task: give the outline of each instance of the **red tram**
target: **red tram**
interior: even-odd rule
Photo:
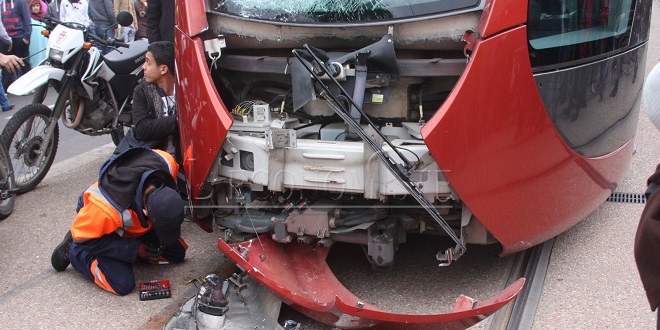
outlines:
[[[442,265],[449,265],[467,251],[470,244],[501,244],[503,256],[520,251],[555,237],[587,216],[609,196],[628,168],[633,152],[649,33],[651,0],[427,0],[416,2],[393,0],[177,0],[176,37],[180,134],[194,217],[199,225],[211,232],[214,222],[222,231],[220,249],[286,303],[321,322],[343,328],[462,328],[474,324],[513,299],[524,283],[520,280],[491,299],[476,304],[460,297],[452,313],[437,315],[405,315],[389,313],[362,302],[339,283],[324,261],[333,241],[361,244],[374,268],[392,265],[397,247],[421,233],[449,237],[451,245],[436,256]],[[249,244],[260,234],[261,244]]]

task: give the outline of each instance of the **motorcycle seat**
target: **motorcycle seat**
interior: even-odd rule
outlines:
[[[141,66],[144,61],[148,45],[148,40],[142,39],[130,43],[128,48],[120,47],[119,50],[114,50],[103,56],[108,67],[114,72],[119,75],[131,73],[140,66]]]

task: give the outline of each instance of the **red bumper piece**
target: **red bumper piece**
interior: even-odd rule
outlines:
[[[221,251],[246,270],[248,274],[267,287],[282,301],[304,314],[322,323],[344,329],[357,329],[374,327],[378,329],[465,329],[481,321],[514,299],[523,287],[525,279],[521,278],[498,294],[483,302],[479,302],[462,295],[457,298],[452,312],[444,314],[396,314],[381,310],[374,306],[365,302],[353,294],[340,283],[325,261],[330,249],[316,246],[306,246],[298,243],[280,244],[271,240],[268,235],[263,235],[260,242],[256,239],[229,245],[220,239],[218,245]]]

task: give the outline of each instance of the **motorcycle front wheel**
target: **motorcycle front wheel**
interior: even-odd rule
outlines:
[[[15,183],[12,171],[12,163],[6,150],[7,149],[0,145],[0,221],[6,218],[13,212],[15,196]]]
[[[21,194],[33,190],[43,179],[52,165],[56,154],[59,138],[59,130],[56,122],[49,147],[40,163],[39,157],[42,152],[41,147],[44,141],[44,137],[51,115],[51,110],[43,104],[29,104],[16,112],[8,122],[0,135],[0,144],[7,149],[13,168],[17,192]]]

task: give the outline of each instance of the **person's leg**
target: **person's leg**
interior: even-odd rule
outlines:
[[[96,36],[105,39],[103,40],[107,40],[114,37],[114,35],[112,29],[108,29],[108,25],[103,23],[95,23],[93,31]],[[110,48],[105,46],[99,45],[96,46],[101,50],[103,54],[107,54],[110,50]]]
[[[100,287],[105,290],[118,295],[125,295],[131,292],[135,286],[135,279],[132,264],[106,257],[98,257],[90,254],[81,249],[76,243],[72,243],[69,252],[69,257],[72,267],[81,273]]]
[[[25,58],[29,57],[29,45],[24,42],[22,38],[12,38],[13,47],[12,51],[16,56],[21,58]],[[24,63],[25,64],[17,74],[16,77],[17,78],[29,71],[31,67],[28,60],[25,60]]]
[[[124,27],[123,30],[123,38],[125,43],[129,43],[134,41],[135,39],[135,30],[133,26],[131,25],[132,26]]]
[[[0,75],[0,106],[2,110],[2,111],[6,111],[10,110],[14,107],[13,106],[8,100],[3,86],[1,82],[2,79]]]

